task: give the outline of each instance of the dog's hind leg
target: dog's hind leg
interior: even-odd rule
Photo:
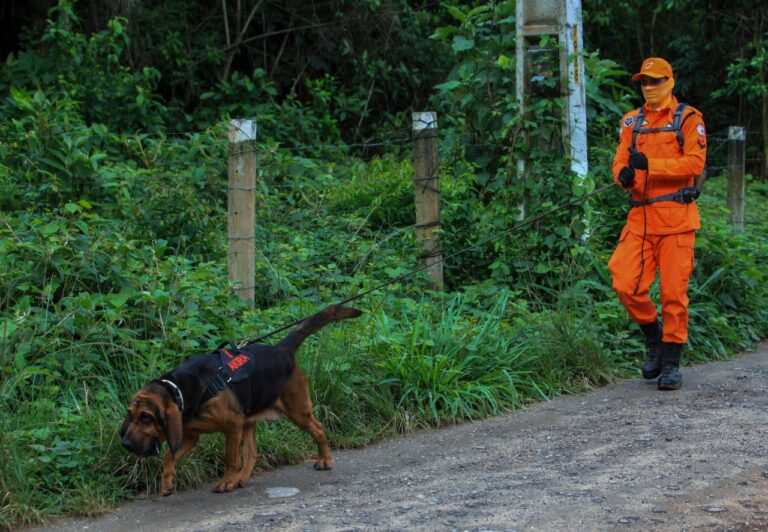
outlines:
[[[322,424],[314,418],[312,411],[312,402],[310,397],[307,379],[301,369],[297,367],[289,378],[275,406],[279,409],[293,422],[312,437],[318,448],[318,454],[315,460],[315,469],[322,470],[332,470],[333,461]]]
[[[190,436],[184,435],[181,448],[174,454],[169,450],[163,458],[163,470],[161,487],[160,491],[161,495],[166,496],[171,495],[174,491],[174,486],[173,482],[176,464],[181,458],[184,455],[195,446],[199,439],[199,435]]]
[[[251,422],[246,422],[243,427],[243,466],[237,476],[237,487],[244,487],[251,476],[254,467],[258,459],[258,454],[255,442],[255,429],[256,421]]]

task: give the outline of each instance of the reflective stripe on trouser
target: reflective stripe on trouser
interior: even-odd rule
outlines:
[[[649,290],[658,270],[660,274],[660,300],[662,307],[663,329],[663,342],[685,343],[687,336],[688,310],[688,285],[690,276],[693,270],[695,231],[668,235],[646,235],[644,249],[645,262],[639,285],[638,280],[641,273],[641,250],[643,250],[643,238],[624,229],[619,243],[608,264],[613,277],[613,287],[633,321],[642,324],[650,323],[657,319],[657,311],[656,306],[649,297]]]

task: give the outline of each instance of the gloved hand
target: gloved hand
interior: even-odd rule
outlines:
[[[618,179],[621,185],[625,188],[632,188],[634,184],[635,172],[634,168],[629,167],[625,166],[619,171]]]
[[[629,148],[629,166],[636,169],[648,170],[648,159],[644,153],[640,152],[633,148]]]

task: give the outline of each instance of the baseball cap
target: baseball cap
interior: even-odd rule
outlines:
[[[639,72],[632,76],[632,81],[636,81],[645,76],[655,78],[662,78],[664,77],[673,78],[673,71],[671,65],[666,60],[656,57],[648,58],[643,61]]]

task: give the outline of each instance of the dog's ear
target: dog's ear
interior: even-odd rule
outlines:
[[[127,412],[124,419],[120,429],[119,430],[119,434],[121,438],[124,438],[131,422],[131,417],[130,412]]]
[[[166,437],[171,453],[175,458],[175,455],[181,447],[183,435],[182,422],[182,418],[181,413],[178,407],[175,403],[171,402],[166,409],[165,426]]]

